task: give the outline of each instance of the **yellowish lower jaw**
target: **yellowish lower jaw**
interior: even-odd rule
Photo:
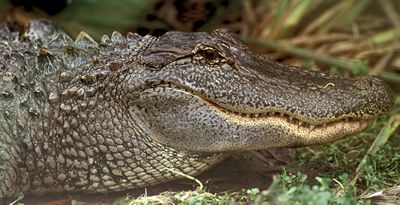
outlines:
[[[258,127],[268,126],[276,130],[277,133],[286,133],[283,135],[279,135],[282,137],[282,141],[276,140],[276,147],[287,146],[293,147],[309,145],[329,143],[360,132],[368,127],[371,121],[372,120],[363,120],[341,121],[332,122],[327,124],[314,126],[312,127],[300,125],[284,117],[275,116],[271,116],[255,118],[249,118],[232,114],[223,113],[226,118],[239,126]]]
[[[299,123],[299,121],[290,119],[288,117],[277,114],[273,115],[260,115],[256,117],[253,115],[249,117],[244,114],[239,114],[222,109],[215,104],[206,102],[211,109],[222,118],[238,126],[258,128],[263,127],[270,127],[271,132],[270,134],[278,133],[281,138],[280,140],[276,140],[274,146],[279,147],[291,147],[329,143],[341,139],[349,135],[355,134],[360,132],[368,127],[371,121],[372,120],[340,120],[331,122],[321,125],[315,125],[304,123]]]

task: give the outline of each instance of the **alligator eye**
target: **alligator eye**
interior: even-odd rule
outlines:
[[[208,60],[213,61],[219,58],[219,54],[212,50],[203,50],[199,52],[201,53],[200,54],[205,58]]]
[[[197,53],[199,54],[210,63],[217,63],[221,62],[224,58],[217,50],[210,48],[206,48],[208,49],[200,49]]]

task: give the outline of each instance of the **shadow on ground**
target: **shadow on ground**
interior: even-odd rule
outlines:
[[[281,166],[287,164],[289,158],[287,150],[271,150],[267,151],[259,151],[249,152],[238,155],[234,155],[212,168],[196,177],[206,186],[208,191],[215,193],[239,191],[243,189],[256,187],[262,189],[266,189],[271,184],[273,175],[279,173]],[[167,191],[175,191],[194,190],[198,184],[188,179],[181,179],[149,187],[140,189],[114,193],[104,194],[84,194],[80,193],[72,194],[65,193],[38,195],[26,195],[23,201],[25,205],[70,205],[73,199],[84,204],[110,204],[126,196],[135,196],[144,195],[147,191],[147,195],[155,195]]]

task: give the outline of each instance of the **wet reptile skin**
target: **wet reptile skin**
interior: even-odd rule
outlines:
[[[371,119],[389,110],[393,103],[393,97],[388,87],[378,79],[368,76],[357,79],[350,79],[312,72],[274,62],[249,51],[246,46],[225,30],[217,30],[212,33],[169,32],[160,37],[129,34],[125,37],[116,32],[110,37],[104,36],[99,44],[83,33],[73,42],[65,33],[55,32],[42,22],[36,22],[23,34],[12,33],[3,26],[0,31],[0,198],[11,197],[22,192],[39,193],[61,191],[108,192],[143,187],[178,178],[170,169],[193,175],[200,173],[226,157],[228,153],[276,147],[302,146],[331,142],[363,130]]]

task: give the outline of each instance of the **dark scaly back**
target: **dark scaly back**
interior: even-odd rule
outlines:
[[[2,160],[5,164],[2,168],[3,177],[0,182],[0,198],[11,196],[28,190],[36,192],[64,190],[69,191],[105,192],[145,186],[159,182],[178,178],[170,173],[165,173],[161,170],[166,167],[180,170],[187,174],[196,174],[222,159],[224,155],[218,154],[207,157],[182,153],[155,142],[131,120],[124,104],[124,81],[127,76],[135,78],[135,73],[145,68],[137,62],[138,55],[157,39],[151,36],[142,37],[135,34],[128,34],[126,38],[116,32],[110,37],[105,35],[99,44],[83,32],[74,41],[64,33],[57,31],[52,25],[45,22],[35,22],[23,34],[13,33],[3,26],[0,35],[0,82],[1,88],[0,143],[4,145],[0,150]]]
[[[20,165],[24,163],[23,159],[19,157],[23,151],[21,147],[23,136],[29,135],[28,123],[27,119],[34,116],[37,106],[34,102],[31,107],[29,105],[32,93],[28,91],[28,86],[29,80],[24,78],[28,74],[27,64],[32,63],[31,59],[25,59],[24,54],[29,52],[29,48],[19,42],[15,42],[18,35],[11,33],[6,27],[1,27],[0,31],[0,119],[0,197],[6,196],[10,193],[23,191],[28,188],[27,184],[29,180],[26,170]],[[22,186],[14,186],[19,183]]]
[[[0,151],[0,155],[3,166],[1,167],[0,198],[11,196],[19,192],[23,192],[29,189],[31,183],[27,164],[40,161],[42,146],[47,147],[55,141],[49,137],[54,137],[54,134],[50,134],[52,125],[54,121],[49,120],[54,109],[54,106],[50,106],[49,102],[56,97],[53,93],[57,93],[63,86],[57,81],[61,73],[69,70],[72,72],[77,71],[80,65],[63,60],[58,55],[62,53],[67,54],[61,50],[57,50],[57,45],[63,44],[74,43],[69,37],[62,33],[57,31],[57,29],[46,21],[39,21],[31,23],[24,33],[11,32],[4,25],[0,29],[0,139],[1,146]],[[39,158],[29,159],[27,149],[34,153]],[[83,55],[79,55],[75,58],[80,60]],[[87,52],[84,52],[86,57],[91,55]]]
[[[55,89],[55,82],[50,80],[48,84],[43,79],[50,75],[54,75],[59,67],[51,66],[56,64],[54,57],[40,47],[52,37],[51,33],[55,34],[56,31],[46,22],[34,22],[24,34],[20,34],[16,32],[11,32],[7,27],[3,26],[0,29],[0,133],[0,156],[2,161],[0,183],[0,197],[10,196],[18,192],[26,191],[29,187],[29,178],[27,170],[25,166],[26,159],[25,151],[26,145],[33,133],[32,127],[36,127],[46,111],[45,105],[47,93],[49,89]]]

